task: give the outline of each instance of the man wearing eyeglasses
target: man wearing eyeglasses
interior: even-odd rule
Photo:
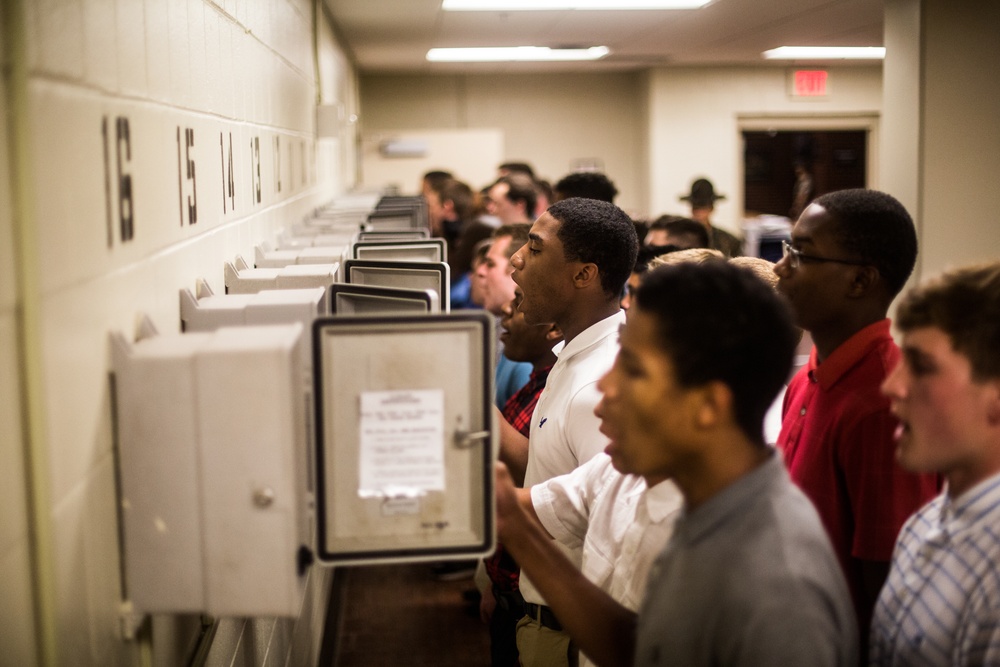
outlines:
[[[906,518],[937,494],[938,476],[907,473],[896,462],[894,436],[898,423],[879,387],[901,356],[891,336],[887,309],[910,275],[916,260],[917,240],[912,220],[902,205],[888,194],[856,188],[822,195],[803,211],[784,247],[784,256],[774,269],[779,277],[778,289],[790,300],[797,324],[811,334],[814,344],[808,364],[795,375],[787,389],[778,443],[791,476],[816,506],[845,574],[857,612],[863,653],[865,649],[874,602],[887,575],[895,539]]]

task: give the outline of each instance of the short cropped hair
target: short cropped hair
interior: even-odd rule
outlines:
[[[687,237],[693,242],[691,247],[702,248],[707,248],[711,247],[707,228],[702,224],[692,219],[680,216],[666,214],[661,216],[651,223],[649,227],[650,230],[664,230],[673,235]]]
[[[470,186],[463,182],[452,178],[448,178],[436,184],[432,183],[431,188],[438,196],[442,204],[448,201],[452,201],[457,219],[464,222],[471,219],[475,210],[475,198]]]
[[[815,199],[813,203],[823,207],[835,220],[834,236],[841,247],[850,255],[876,267],[888,290],[890,297],[895,297],[903,288],[915,265],[917,254],[917,236],[912,218],[900,202],[890,195],[879,191],[863,189],[848,189],[828,193]]]
[[[646,274],[636,294],[635,308],[655,318],[660,347],[670,355],[679,385],[686,387],[697,387],[713,381],[722,381],[733,393],[734,417],[739,427],[754,442],[764,446],[763,423],[765,414],[789,375],[798,338],[789,307],[776,292],[747,270],[723,261],[685,262],[655,269]]]
[[[901,331],[908,332],[921,327],[935,327],[943,331],[950,339],[954,350],[969,359],[973,378],[977,381],[1000,378],[1000,261],[948,271],[908,291],[898,304],[895,321]]]
[[[509,175],[499,178],[496,183],[503,183],[508,185],[507,199],[514,203],[521,201],[525,202],[525,210],[528,217],[533,217],[537,202],[537,194],[533,178],[523,173],[513,173]]]
[[[450,172],[442,170],[432,170],[424,173],[422,178],[425,183],[427,183],[430,188],[436,190],[438,186],[447,180],[453,178],[452,174]]]
[[[640,245],[638,249],[636,260],[632,272],[642,274],[649,270],[651,261],[655,259],[656,255],[656,251],[649,247]]]
[[[493,240],[492,236],[481,240],[474,245],[472,251],[472,255],[471,266],[473,269],[484,262],[491,246],[492,246]]]
[[[725,255],[720,251],[709,248],[691,248],[687,249],[679,249],[661,254],[657,256],[649,262],[649,269],[651,270],[662,266],[676,264],[684,262],[704,263],[710,261],[725,261]]]
[[[774,263],[760,257],[744,256],[739,256],[728,259],[731,264],[748,270],[773,289],[777,289],[778,277],[774,270]]]
[[[613,203],[618,191],[614,184],[605,174],[598,172],[575,172],[567,175],[557,182],[554,188],[560,200],[576,197],[588,198]]]
[[[517,173],[525,174],[534,179],[534,170],[528,163],[522,162],[504,162],[498,166],[498,170],[506,171],[510,174]]]
[[[499,226],[493,233],[491,238],[496,239],[502,237],[511,237],[511,242],[507,249],[506,254],[508,260],[526,243],[528,242],[531,225],[526,223],[514,223]]]
[[[553,204],[546,212],[561,223],[557,235],[563,246],[566,259],[596,264],[600,274],[602,289],[609,298],[618,298],[634,267],[638,249],[638,239],[632,221],[626,213],[613,204],[592,199],[580,198],[570,198]]]
[[[553,188],[550,182],[544,179],[534,179],[536,193],[536,197],[544,196],[545,200],[551,202],[554,196]]]

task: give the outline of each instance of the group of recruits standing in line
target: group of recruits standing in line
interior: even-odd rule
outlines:
[[[496,482],[499,549],[486,562],[481,613],[490,626],[492,664],[532,667],[563,665],[1000,665],[1000,280],[1000,262],[950,270],[909,290],[896,306],[901,348],[892,340],[887,312],[916,265],[917,239],[912,219],[901,204],[886,193],[862,189],[831,192],[816,198],[799,216],[771,277],[726,257],[738,247],[669,253],[636,280],[639,240],[634,222],[612,202],[616,189],[603,174],[573,175],[534,222],[531,177],[512,173],[483,191],[500,226],[491,226],[469,283],[474,302],[501,317],[502,360],[527,362],[530,376],[512,395],[500,397],[502,368],[497,369],[501,432]],[[469,188],[448,177],[425,187],[433,228],[458,246],[475,225],[452,194]],[[711,246],[720,236],[702,212],[719,198],[701,178],[687,198]],[[802,329],[814,343],[807,364],[786,384]],[[777,443],[765,435],[764,417],[784,390]],[[669,219],[666,244],[650,230],[645,243],[674,251],[684,227]]]

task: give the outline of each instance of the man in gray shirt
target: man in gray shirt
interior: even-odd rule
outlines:
[[[768,286],[746,271],[722,262],[662,267],[647,275],[636,296],[635,311],[621,332],[621,349],[613,369],[598,383],[603,397],[596,411],[610,440],[607,450],[620,472],[671,476],[684,497],[685,506],[670,543],[654,564],[643,605],[637,615],[622,607],[568,564],[538,524],[517,504],[514,489],[503,466],[497,466],[498,525],[502,541],[537,585],[571,637],[599,665],[853,665],[857,659],[857,627],[846,585],[816,512],[804,495],[791,484],[779,457],[763,442],[763,416],[789,373],[796,337],[787,308]]]

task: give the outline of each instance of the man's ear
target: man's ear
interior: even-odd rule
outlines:
[[[442,209],[446,217],[452,217],[455,213],[455,207],[454,200],[446,200],[442,202]]]
[[[867,295],[877,288],[880,282],[880,273],[876,267],[868,265],[863,266],[851,267],[854,269],[851,282],[848,293],[850,297],[858,298]]]
[[[696,415],[696,424],[702,428],[711,428],[725,421],[730,421],[734,419],[733,392],[723,381],[716,380],[707,383],[697,389],[699,403]]]
[[[600,273],[596,264],[592,263],[580,263],[573,278],[574,286],[578,288],[584,288],[596,283],[600,284]]]
[[[1000,427],[1000,379],[992,379],[987,382],[988,395],[987,396],[987,416],[990,426],[995,427]]]
[[[546,334],[546,340],[555,343],[563,339],[564,335],[561,329],[555,324],[551,324],[547,333]]]

